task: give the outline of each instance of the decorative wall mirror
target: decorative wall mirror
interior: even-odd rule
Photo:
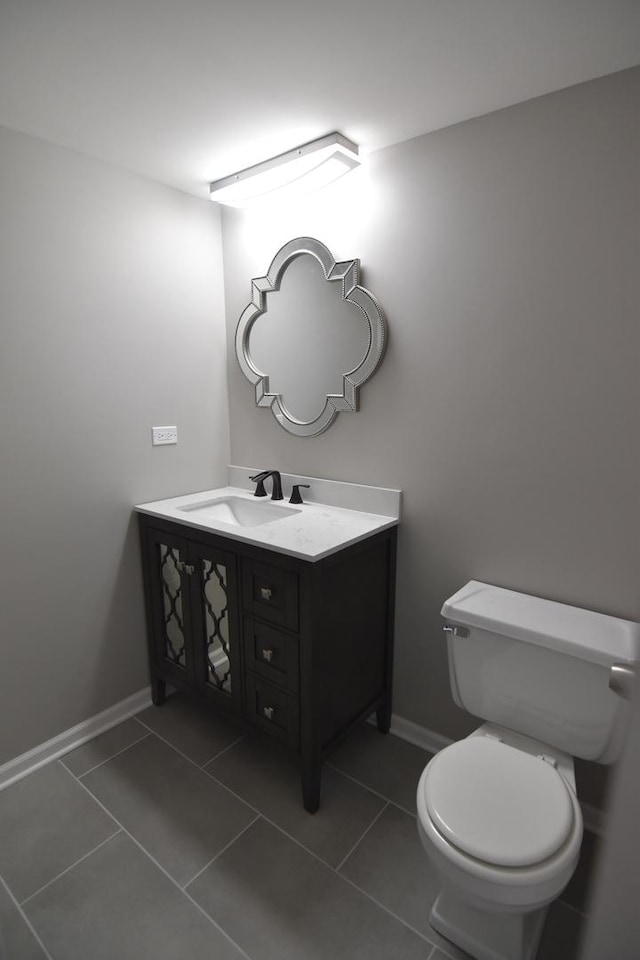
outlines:
[[[385,322],[381,308],[371,293],[359,285],[359,259],[336,262],[327,247],[315,238],[301,237],[288,242],[276,254],[266,275],[252,280],[252,298],[240,317],[235,340],[236,355],[242,371],[255,388],[257,406],[269,407],[280,425],[293,435],[309,437],[318,435],[329,427],[339,412],[357,412],[359,388],[376,370],[382,359],[386,342]]]

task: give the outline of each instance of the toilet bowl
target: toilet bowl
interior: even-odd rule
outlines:
[[[426,853],[440,874],[444,888],[429,917],[434,928],[480,960],[531,960],[535,955],[547,907],[569,882],[579,857],[584,822],[574,789],[573,759],[541,743],[512,733],[487,723],[464,740],[455,743],[436,754],[424,770],[417,789],[418,832]]]

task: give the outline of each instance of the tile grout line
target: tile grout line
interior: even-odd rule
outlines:
[[[152,734],[178,754],[190,764],[200,771],[210,775],[205,769],[204,765],[200,765],[180,749],[172,743],[165,737],[157,732],[148,728]],[[241,737],[222,751],[223,753],[230,749],[243,739],[245,735]],[[207,764],[213,761],[210,759]]]
[[[255,814],[254,820],[239,832],[244,833],[248,828],[260,818],[263,819],[282,833],[311,855],[317,859],[324,865],[332,869],[331,865],[305,846],[270,819],[251,803],[216,777],[210,771],[199,765],[169,741],[152,730],[153,735],[175,752],[191,765],[201,772],[210,780],[234,798],[244,805]],[[81,784],[99,804],[108,812],[108,810],[93,794],[86,785]],[[227,849],[235,841],[236,837],[224,848]],[[139,844],[143,850],[147,851]],[[114,816],[115,822],[118,822]],[[189,883],[194,882],[191,879]],[[179,889],[182,889],[178,884]]]
[[[426,960],[431,960],[439,948],[422,933],[377,900],[339,871],[380,817],[390,805],[415,819],[415,815],[397,803],[330,763],[325,764],[342,776],[383,800],[385,804],[358,840],[336,868],[332,866],[277,824],[272,821],[246,800],[204,768],[247,737],[243,734],[201,766],[142,721],[135,717],[136,722],[147,732],[141,737],[90,769],[79,775],[73,773],[60,757],[60,763],[64,768],[119,827],[117,831],[24,900],[25,904],[121,832],[125,834],[158,868],[169,880],[196,908],[248,960],[252,959],[193,898],[185,888],[191,884],[219,857],[224,853],[252,826],[261,818],[334,873],[387,914],[417,935],[432,948]],[[191,879],[183,887],[168,872],[90,791],[81,778],[148,738],[152,734],[191,764],[206,774],[211,780],[254,812],[256,816]],[[53,959],[23,911],[21,906],[0,875],[0,884],[4,884],[12,901],[49,960]],[[559,902],[582,920],[589,916],[576,907],[558,898]],[[453,960],[441,945],[441,950],[448,960]]]
[[[337,868],[317,854],[314,850],[307,846],[272,819],[266,814],[230,788],[208,771],[203,769],[203,771],[213,782],[222,787],[234,797],[254,811],[257,815],[253,822],[258,819],[261,818],[272,826],[306,852],[332,871],[337,872]],[[377,820],[386,807],[383,807],[370,826]],[[364,890],[360,891],[368,896]]]
[[[208,764],[218,759],[247,737],[247,734],[241,734],[239,737],[226,747],[213,756],[209,758],[206,762],[201,765],[202,769]]]
[[[5,889],[9,898],[30,931],[41,948],[47,960],[53,960],[52,957],[40,936],[25,913],[4,879],[0,875],[0,883]]]
[[[590,915],[586,912],[568,902],[561,899],[561,896],[557,896],[556,900],[551,903],[556,902],[567,908],[578,915],[582,920],[587,920]]]
[[[240,800],[257,813],[264,817],[262,812],[216,777],[212,772],[205,768],[244,739],[247,739],[248,734],[243,734],[236,740],[204,764],[200,765],[164,736],[146,725],[143,721],[137,721],[142,724],[155,736],[191,764],[203,772],[233,796]],[[325,760],[326,766],[355,783],[362,788],[411,816],[415,816],[397,803]]]
[[[333,873],[341,880],[347,883],[367,899],[371,901],[385,913],[391,916],[400,923],[418,936],[430,946],[434,946],[433,941],[429,940],[426,936],[414,927],[376,899],[343,874],[338,873],[336,869],[324,860],[315,852],[301,843],[298,839],[291,835],[283,828],[263,814],[261,812],[254,822],[261,818],[267,823],[305,852]]]
[[[193,877],[181,886],[181,889],[185,890],[189,886],[207,869],[238,840],[259,819],[261,815],[258,813],[242,830],[218,851]]]
[[[384,800],[389,804],[393,806],[416,819],[416,814],[407,809],[396,801],[392,800],[370,786],[359,780],[328,761],[325,761],[325,765],[341,775],[355,783]]]
[[[408,810],[404,807],[393,800],[388,800],[389,804],[394,807],[398,810],[405,814],[409,816],[414,820],[417,820],[417,814],[412,812]]]
[[[152,729],[144,720],[140,719],[140,715],[136,717],[138,723],[140,723],[144,728],[150,732],[156,732],[152,730]]]
[[[216,760],[237,744],[247,737],[247,733],[243,733],[221,750],[209,758],[201,764],[189,757],[159,733],[143,721],[137,721],[150,733],[156,736],[179,753],[186,759],[201,769],[208,764]]]
[[[244,803],[257,813],[267,819],[258,809],[216,777],[206,767],[244,739],[247,739],[248,734],[243,734],[227,747],[204,764],[200,765],[162,735],[146,725],[144,721],[138,720],[151,733],[190,763],[203,772],[232,795]],[[324,761],[325,765],[347,779],[381,799],[387,804],[393,806],[416,819],[416,815],[398,803],[327,761]]]
[[[406,928],[410,930],[433,949],[436,945],[427,936],[378,900],[366,891],[361,888],[353,881],[342,873],[339,874],[335,871],[338,877],[347,883],[373,903],[385,913],[392,917]]]
[[[120,831],[128,837],[141,851],[168,879],[175,888],[193,904],[196,908],[247,960],[254,960],[251,956],[233,940],[230,936],[196,901],[146,849],[109,811],[107,807],[98,799],[80,779],[76,778],[77,782],[86,792],[120,827]]]
[[[151,731],[157,738],[180,756],[196,769],[205,775],[232,796],[241,802],[256,814],[261,816],[262,812],[217,778],[204,767],[199,765],[187,755],[165,738],[154,731]]]
[[[383,806],[348,852],[334,869],[338,874],[348,859],[354,852],[370,831],[383,814],[389,805],[388,800]]]
[[[94,853],[120,833],[122,829],[118,823],[118,829],[113,833],[71,864],[66,868],[19,903],[21,907],[28,903],[50,886]],[[116,823],[115,819],[110,814],[110,818]]]
[[[214,782],[253,811],[256,815],[253,821],[254,824],[260,817],[303,850],[372,902],[379,908],[416,934],[429,945],[434,945],[425,936],[400,917],[394,913],[342,874],[338,874],[336,869],[307,847],[238,794],[219,780],[203,767],[199,767],[193,760],[155,731],[150,731],[160,740],[181,756],[194,767],[202,772]],[[148,852],[125,827],[120,824],[121,828],[132,840],[171,880],[178,889],[203,912],[214,925],[224,933],[233,944],[237,946],[224,930],[217,924],[158,862]],[[119,822],[79,778],[76,778],[81,785],[98,804],[118,823]],[[386,798],[374,791],[369,791],[389,802]],[[227,849],[238,838],[236,837],[227,845]],[[363,784],[358,784],[368,790]],[[240,833],[245,833],[246,827]],[[343,773],[335,768],[338,773]],[[250,960],[249,955],[245,954]]]
[[[242,830],[240,835],[260,817],[264,819],[322,862],[338,873],[346,861],[376,822],[390,805],[416,820],[416,814],[412,813],[400,804],[381,793],[326,760],[325,765],[357,785],[385,801],[385,805],[336,868],[324,860],[269,818],[252,804],[225,784],[204,767],[212,763],[243,740],[247,738],[248,734],[242,734],[224,749],[201,765],[196,762],[168,740],[136,717],[136,721],[148,732],[96,766],[78,775],[72,773],[60,757],[60,761],[68,772],[75,778],[79,780],[101,766],[125,752],[151,735],[155,736],[191,764],[206,774],[210,779],[252,810],[256,815],[249,825]],[[560,902],[584,919],[588,917],[587,913],[558,897]],[[225,846],[206,866],[210,865],[235,841],[236,837]],[[189,885],[204,871],[205,867],[184,886]],[[354,884],[357,889],[369,896],[364,890]],[[381,906],[375,899],[371,897],[374,902]]]
[[[405,927],[421,938],[424,942],[433,947],[427,959],[429,960],[437,946],[422,933],[377,900],[330,864],[269,818],[249,802],[213,775],[210,771],[199,765],[168,740],[149,727],[143,721],[137,720],[151,733],[173,750],[190,764],[202,772],[231,795],[244,804],[256,814],[252,822],[246,827],[224,847],[225,851],[260,818],[264,820],[324,866],[328,868],[344,881],[373,903],[385,913],[391,916]],[[122,830],[166,875],[171,881],[229,940],[237,949],[242,949],[229,936],[199,905],[190,895],[155,859],[134,836],[120,824]],[[403,807],[364,784],[360,781],[331,764],[327,763],[333,770],[386,802],[386,804],[370,826],[374,823],[389,805],[396,807],[405,813],[409,813]],[[81,785],[89,794],[112,818],[116,823],[120,823],[80,780],[76,778]],[[245,738],[244,734],[221,752],[225,752]],[[242,951],[249,960],[253,960],[246,952]],[[220,851],[210,863],[214,861],[223,851]],[[195,877],[187,883],[193,883]],[[206,763],[211,763],[216,757]],[[340,863],[341,867],[346,858]]]
[[[144,721],[137,719],[140,724],[189,763],[207,775],[211,780],[253,811],[256,815],[252,821],[205,865],[201,870],[182,887],[171,876],[125,828],[121,828],[140,848],[172,881],[204,914],[207,918],[227,936],[226,932],[195,902],[186,889],[200,875],[261,817],[268,823],[310,855],[316,859],[381,909],[417,935],[433,948],[426,960],[430,960],[437,947],[422,933],[381,903],[351,880],[339,871],[349,857],[389,806],[393,806],[416,820],[416,816],[400,805],[329,762],[325,761],[326,765],[342,776],[385,801],[385,805],[337,867],[334,867],[268,817],[252,804],[213,775],[206,767],[248,736],[243,734],[204,764],[200,765],[168,740],[156,731],[146,725]],[[582,917],[586,916],[569,904],[564,904]],[[143,737],[134,743],[139,743],[148,737]],[[105,806],[104,810],[112,816]],[[128,747],[118,753],[124,753]],[[92,793],[88,791],[92,797],[96,799]],[[229,937],[228,939],[237,946]],[[116,823],[119,822],[113,817]]]
[[[78,779],[87,775],[111,760],[125,752],[149,736],[149,732],[143,732],[139,738],[123,747],[111,755],[80,774],[75,774],[65,762],[63,758],[59,760],[70,774]]]
[[[316,853],[305,845],[295,837],[290,834],[282,827],[268,817],[263,812],[258,811],[259,815],[253,822],[254,823],[261,818],[271,826],[290,840],[324,866],[332,871],[342,880],[347,883],[368,900],[375,904],[384,913],[392,917],[403,926],[411,931],[432,948],[425,960],[431,960],[435,951],[439,949],[443,955],[448,960],[456,960],[453,954],[448,953],[446,946],[442,944],[435,944],[422,932],[377,899],[344,874],[338,872],[339,868],[345,863],[346,858],[335,868]],[[386,805],[379,813],[365,833],[370,829],[388,806],[392,806],[396,807],[406,814],[407,812],[403,808],[388,799]],[[567,906],[573,911],[586,919],[586,915],[580,914],[580,911],[563,902],[563,906]],[[238,797],[242,802],[247,803],[243,798],[230,791],[233,795]],[[209,774],[213,780],[223,786],[216,778]],[[360,782],[351,777],[348,778],[359,784]],[[385,799],[381,794],[375,794]],[[365,834],[359,839],[362,840]]]
[[[156,736],[191,764],[204,773],[214,782],[252,810],[257,815],[253,823],[260,817],[293,842],[299,847],[351,886],[381,909],[417,935],[428,944],[433,946],[433,942],[429,940],[422,933],[381,903],[347,877],[342,874],[338,874],[336,869],[312,850],[306,846],[268,817],[261,811],[218,779],[209,771],[202,767],[198,767],[198,765],[167,740],[154,732]],[[382,795],[378,794],[374,791],[369,791],[387,802],[387,805],[394,803]],[[348,775],[344,774],[348,779],[352,780],[365,789],[370,790],[366,786]],[[342,771],[332,767],[337,772],[342,775]],[[146,852],[145,848],[140,844],[141,848]],[[228,843],[227,848],[232,845]],[[177,888],[182,889],[179,884]],[[246,832],[243,829],[242,833]],[[392,805],[397,806],[397,804]],[[184,891],[188,895],[186,891]]]
[[[386,800],[386,807],[390,806],[395,808],[415,820],[417,820],[417,814],[413,813],[397,802],[386,797],[366,784],[341,769],[327,760],[324,764],[358,785],[368,790],[382,799]],[[589,913],[562,899],[562,894],[557,897],[557,901],[571,910],[579,916],[583,920],[589,919]],[[339,872],[347,858],[346,856],[341,864],[335,869]],[[374,820],[368,829],[373,826]],[[365,837],[363,833],[361,840]],[[384,810],[378,815],[381,816]],[[437,944],[434,949],[438,949]],[[442,947],[440,949],[444,951]]]

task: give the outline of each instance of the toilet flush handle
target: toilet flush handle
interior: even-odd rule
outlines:
[[[456,626],[445,624],[442,629],[444,633],[454,636],[462,638],[466,638],[469,636],[469,632],[465,627]]]
[[[629,700],[632,698],[635,681],[635,671],[633,665],[622,663],[615,663],[611,666],[609,680],[609,688],[614,692],[624,699]]]

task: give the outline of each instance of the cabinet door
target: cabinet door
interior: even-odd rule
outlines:
[[[189,596],[190,584],[187,541],[170,533],[150,528],[146,530],[145,538],[147,559],[149,566],[149,587],[151,598],[151,614],[153,626],[152,656],[157,670],[169,681],[174,680],[179,684],[194,683],[194,669],[191,639],[192,632]]]
[[[194,571],[191,578],[191,599],[193,614],[193,638],[195,681],[198,686],[207,696],[237,713],[241,713],[242,695],[242,683],[238,602],[238,592],[235,556],[221,549],[191,542],[189,546],[189,560]]]

